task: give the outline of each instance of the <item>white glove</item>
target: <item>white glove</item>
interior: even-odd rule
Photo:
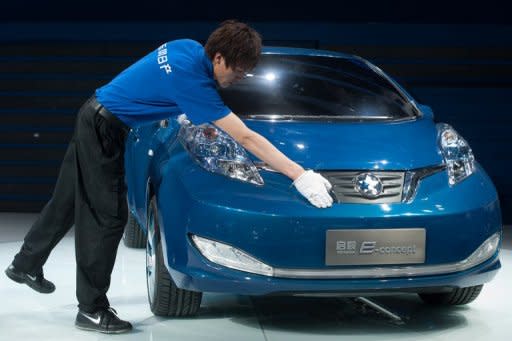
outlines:
[[[332,206],[333,200],[328,192],[332,187],[329,181],[321,175],[311,170],[307,170],[292,183],[296,188],[310,203],[319,208],[324,208]]]
[[[185,121],[189,122],[187,117],[186,114],[181,114],[176,118],[178,123],[181,125],[182,125],[186,122]]]

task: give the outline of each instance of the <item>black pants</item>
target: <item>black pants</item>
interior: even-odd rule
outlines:
[[[53,195],[24,239],[24,243],[13,262],[16,268],[32,274],[40,273],[51,251],[74,223],[75,227],[75,240],[77,271],[77,288],[76,293],[80,309],[90,312],[110,305],[106,296],[110,283],[110,278],[119,244],[127,218],[126,189],[124,181],[124,158],[125,140],[128,128],[117,119],[107,119],[98,113],[100,107],[93,95],[81,108],[78,114],[72,139],[65,154]]]

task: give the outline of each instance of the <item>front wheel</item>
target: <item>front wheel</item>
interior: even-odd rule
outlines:
[[[198,292],[181,289],[176,286],[169,274],[164,262],[163,251],[160,234],[160,227],[158,219],[158,211],[155,197],[153,196],[150,202],[150,206],[148,212],[148,236],[146,244],[146,274],[148,294],[148,298],[151,310],[155,315],[162,316],[191,316],[196,315],[200,307],[202,297],[202,293]]]
[[[450,292],[446,293],[420,293],[419,295],[421,299],[425,302],[429,304],[436,305],[462,305],[467,304],[475,300],[481,292],[483,285],[474,286],[463,288],[457,288]]]
[[[129,212],[128,219],[127,224],[126,224],[123,236],[123,241],[124,245],[130,248],[138,248],[143,249],[146,244],[146,235],[139,225],[135,217]]]

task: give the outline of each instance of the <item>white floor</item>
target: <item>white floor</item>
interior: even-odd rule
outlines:
[[[478,299],[467,306],[448,309],[435,309],[425,305],[414,295],[403,295],[374,299],[405,318],[405,324],[398,324],[370,309],[366,310],[349,299],[321,299],[282,297],[253,298],[231,295],[205,294],[199,315],[195,318],[177,319],[158,318],[152,315],[147,304],[145,277],[145,255],[143,250],[133,250],[120,245],[109,294],[110,301],[121,317],[134,323],[133,333],[113,336],[78,330],[73,325],[76,313],[74,247],[72,232],[68,234],[54,250],[45,267],[45,276],[55,282],[57,289],[53,294],[47,295],[38,294],[24,285],[16,284],[0,272],[0,340],[100,340],[113,339],[154,341],[159,340],[292,340],[296,341],[305,340],[471,340],[512,340],[512,252],[512,230],[510,226],[506,228],[504,247],[501,257],[503,267],[493,282],[487,284]],[[36,214],[22,214],[0,213],[0,267],[2,271],[12,260],[13,255],[19,250],[23,237],[35,218]]]

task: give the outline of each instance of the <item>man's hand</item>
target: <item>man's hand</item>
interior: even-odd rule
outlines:
[[[296,188],[310,203],[319,208],[326,208],[332,206],[333,200],[328,192],[332,187],[329,181],[321,175],[311,170],[307,170],[292,183]]]

